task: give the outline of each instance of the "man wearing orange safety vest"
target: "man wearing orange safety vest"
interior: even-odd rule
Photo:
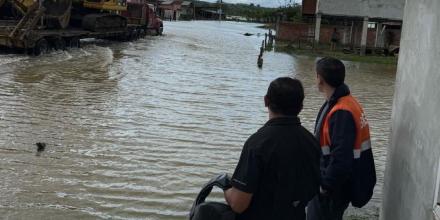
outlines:
[[[348,86],[344,83],[345,75],[345,66],[340,60],[327,57],[319,60],[316,65],[317,83],[319,91],[324,94],[326,101],[321,108],[316,121],[315,130],[315,136],[319,141],[322,153],[320,165],[321,173],[321,183],[320,194],[313,199],[308,205],[307,210],[307,220],[341,220],[345,211],[350,203],[356,207],[363,207],[371,198],[376,181],[375,167],[370,138],[369,125],[361,106],[357,101],[350,93]]]

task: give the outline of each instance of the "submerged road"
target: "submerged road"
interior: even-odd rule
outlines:
[[[314,58],[295,56],[274,52],[264,53],[264,69],[258,69],[255,63],[265,31],[252,24],[208,22],[165,22],[165,36],[151,37],[134,42],[118,44],[104,41],[85,41],[83,48],[36,57],[17,55],[0,55],[0,178],[0,217],[12,219],[172,219],[185,219],[192,202],[203,184],[218,173],[234,171],[244,141],[266,121],[267,113],[263,104],[263,97],[270,81],[280,76],[295,76],[303,81],[306,91],[305,109],[301,115],[304,126],[312,130],[318,109],[324,100],[315,88]],[[372,218],[378,215],[388,140],[395,71],[395,66],[353,63],[347,62],[347,79],[352,91],[364,105],[370,123],[379,179],[373,201],[364,210],[352,210],[347,214]],[[35,142],[47,142],[47,150],[36,156]],[[263,35],[243,36],[246,32]]]

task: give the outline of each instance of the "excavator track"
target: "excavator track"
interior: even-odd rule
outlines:
[[[86,14],[82,19],[82,28],[86,30],[92,31],[111,30],[118,30],[123,29],[127,27],[127,20],[126,18],[119,15],[113,14]]]

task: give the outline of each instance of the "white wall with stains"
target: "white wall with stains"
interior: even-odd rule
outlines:
[[[380,218],[384,220],[434,220],[434,204],[439,201],[436,191],[436,183],[439,171],[440,153],[440,14],[440,0],[407,0],[404,16],[400,55],[398,67],[392,117],[392,130],[385,174],[383,201]]]

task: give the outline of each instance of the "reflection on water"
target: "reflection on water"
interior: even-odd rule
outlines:
[[[232,172],[238,159],[243,142],[266,121],[267,113],[263,106],[263,97],[270,81],[279,76],[295,76],[303,80],[307,96],[304,110],[301,116],[306,127],[311,129],[318,109],[323,101],[314,86],[315,75],[313,70],[314,58],[293,57],[286,54],[270,52],[264,54],[265,64],[261,70],[256,67],[256,60],[262,38],[257,35],[246,37],[243,33],[265,33],[251,24],[207,22],[166,23],[166,36],[143,39],[137,42],[117,44],[101,41],[88,43],[81,49],[55,53],[42,57],[28,57],[20,55],[0,55],[0,177],[0,215],[14,219],[80,219],[110,218],[115,219],[184,219],[194,198],[203,184],[214,175],[221,172]],[[359,215],[375,216],[379,206],[388,137],[395,68],[381,65],[346,63],[348,68],[348,83],[364,105],[370,121],[380,184],[376,189],[374,200],[366,209],[353,211]],[[48,146],[41,156],[36,156],[35,142],[46,142]]]

